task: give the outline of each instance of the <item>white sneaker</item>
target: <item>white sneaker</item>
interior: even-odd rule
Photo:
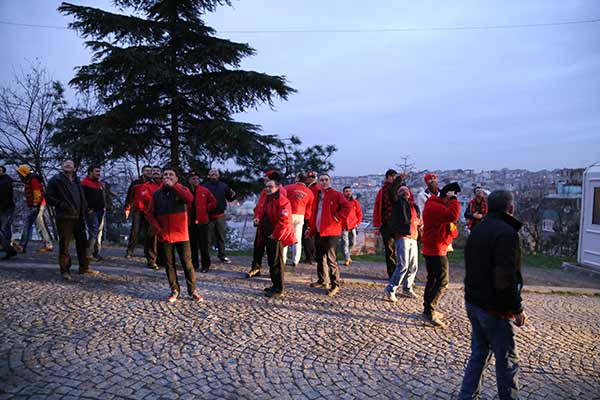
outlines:
[[[391,292],[386,289],[384,289],[384,299],[382,300],[394,303],[396,303],[398,300],[395,294],[396,293]]]

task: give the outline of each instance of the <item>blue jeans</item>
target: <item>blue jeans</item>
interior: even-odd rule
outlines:
[[[461,399],[478,399],[483,380],[483,372],[490,363],[492,354],[494,354],[496,362],[495,364],[498,393],[500,399],[519,399],[518,378],[519,367],[518,362],[518,354],[515,344],[515,326],[511,321],[500,319],[486,311],[474,305],[466,303],[467,314],[472,326],[471,353],[465,371],[459,397]]]
[[[88,238],[88,247],[87,255],[90,256],[94,253],[96,253],[95,249],[97,245],[99,238],[99,234],[100,228],[104,215],[104,210],[97,211],[87,212],[85,216],[85,221],[87,226]]]
[[[52,247],[52,242],[47,231],[44,219],[44,215],[45,205],[37,206],[29,208],[22,234],[20,244],[25,251],[28,243],[32,236],[33,232],[33,225],[36,224],[39,232],[44,242],[46,247]]]
[[[12,228],[12,223],[14,212],[14,208],[4,210],[0,211],[0,240],[1,244],[5,251],[8,251],[9,248],[11,248],[12,231],[11,226]]]
[[[342,232],[341,239],[341,245],[344,257],[344,260],[350,260],[351,256],[352,249],[354,245],[356,237],[356,227],[354,229]]]
[[[395,244],[397,261],[397,265],[387,285],[386,290],[390,293],[395,293],[401,284],[405,292],[411,290],[417,273],[418,265],[418,248],[416,239],[406,238],[400,238],[395,240]]]

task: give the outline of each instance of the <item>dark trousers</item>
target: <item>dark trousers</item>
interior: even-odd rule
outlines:
[[[337,261],[336,249],[340,238],[339,236],[321,236],[317,233],[315,237],[316,253],[317,269],[318,281],[327,285],[328,283],[331,287],[340,286],[340,278],[339,267]]]
[[[179,256],[184,272],[187,287],[189,296],[195,292],[195,275],[191,259],[190,241],[184,241],[182,242],[169,243],[167,242],[160,242],[160,244],[164,250],[166,265],[166,272],[169,285],[172,293],[180,294],[180,288],[177,277],[174,260],[174,248],[179,255]]]
[[[264,256],[265,250],[265,240],[259,240],[259,231],[257,230],[253,246],[253,258],[251,268],[253,270],[260,270],[262,265],[262,261]]]
[[[388,278],[391,278],[395,270],[397,263],[397,259],[394,235],[388,233],[388,229],[384,224],[380,229],[380,233],[382,237],[386,263]]]
[[[148,267],[157,263],[157,250],[158,242],[157,237],[154,232],[150,227],[148,223],[145,223],[145,229],[144,254],[146,258]]]
[[[304,250],[305,258],[305,262],[310,263],[315,261],[316,257],[315,237],[313,236],[305,237],[305,233],[309,226],[309,222],[305,220],[302,230],[302,246]]]
[[[7,254],[14,254],[15,251],[11,244],[12,234],[12,223],[14,211],[14,208],[8,208],[10,209],[0,210],[0,243],[2,247]]]
[[[191,256],[192,264],[195,270],[199,269],[201,264],[203,270],[209,271],[208,270],[211,264],[208,234],[208,224],[193,224],[189,226],[189,231],[191,251]],[[200,264],[199,261],[199,253],[200,255]]]
[[[147,224],[143,211],[134,210],[132,214],[132,222],[129,240],[127,250],[127,254],[133,255],[137,244],[140,233],[146,234],[148,233]],[[144,253],[146,254],[146,249]]]
[[[447,256],[424,256],[425,258],[427,274],[427,280],[424,295],[424,312],[427,314],[431,314],[435,310],[443,292],[448,285],[449,279],[449,265]]]
[[[78,219],[72,218],[57,218],[56,222],[59,239],[59,260],[60,272],[63,273],[69,272],[71,265],[71,257],[69,253],[69,245],[71,240],[75,239],[76,249],[79,265],[79,272],[84,272],[89,269],[89,262],[86,253],[87,247],[86,228],[83,218]]]
[[[459,396],[460,399],[468,399],[479,398],[480,391],[483,383],[483,373],[491,361],[492,353],[495,357],[495,369],[498,394],[500,399],[517,399],[519,395],[518,374],[519,370],[518,357],[515,340],[515,329],[513,323],[508,320],[500,319],[486,311],[474,305],[466,303],[467,314],[472,327],[471,342],[471,353],[465,371]]]
[[[226,225],[226,218],[227,217],[223,216],[209,222],[210,243],[216,243],[218,248],[218,257],[221,258],[225,257],[225,247]]]
[[[267,258],[270,272],[270,276],[273,284],[274,292],[282,292],[284,288],[284,284],[285,266],[283,262],[283,247],[281,242],[270,238],[265,238]]]

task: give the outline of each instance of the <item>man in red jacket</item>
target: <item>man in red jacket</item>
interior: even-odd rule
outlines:
[[[284,281],[285,265],[283,261],[283,248],[296,242],[291,220],[292,212],[290,202],[282,192],[281,187],[275,180],[268,180],[265,185],[265,191],[266,197],[262,207],[260,208],[259,221],[257,228],[257,236],[260,246],[266,246],[267,257],[273,286],[265,288],[265,295],[268,297],[280,297],[284,295]]]
[[[342,230],[342,221],[346,219],[350,210],[350,205],[343,194],[331,188],[331,177],[327,174],[322,174],[319,178],[320,189],[314,202],[310,226],[307,234],[315,236],[317,269],[318,280],[309,286],[316,288],[324,288],[328,289],[327,296],[334,296],[340,291],[340,275],[336,252],[337,247]]]
[[[376,197],[373,212],[373,226],[379,229],[383,242],[388,278],[391,278],[395,270],[397,261],[396,256],[395,241],[394,236],[390,232],[389,226],[392,213],[392,203],[389,194],[389,187],[396,178],[398,174],[393,168],[386,171],[383,187],[378,192]]]
[[[142,186],[146,182],[152,179],[152,167],[148,165],[142,166],[142,175],[137,179],[132,182],[128,189],[125,201],[125,206],[124,210],[126,219],[128,219],[131,210],[133,209],[132,218],[132,222],[128,245],[126,252],[125,258],[133,257],[139,233],[147,231],[147,222],[144,216],[144,206],[141,197]]]
[[[157,238],[152,229],[150,229],[149,225],[146,225],[144,232],[145,236],[144,249],[144,254],[149,268],[155,270],[159,270],[159,263],[162,267],[164,263],[164,256],[161,250],[158,249],[158,243]],[[157,190],[162,187],[162,172],[161,168],[157,166],[152,166],[152,177],[139,187],[139,194],[143,207],[145,220],[148,220],[147,212],[150,201]]]
[[[178,300],[180,289],[174,263],[174,248],[178,252],[184,271],[188,293],[194,301],[203,301],[202,297],[196,292],[195,281],[195,275],[191,259],[191,254],[189,238],[187,209],[193,201],[193,197],[190,191],[179,183],[177,173],[172,167],[166,167],[163,171],[163,186],[155,192],[150,201],[146,215],[150,225],[158,239],[159,245],[163,247],[166,261],[166,271],[171,293],[168,299],[169,304]]]
[[[194,199],[189,214],[189,227],[192,263],[195,270],[204,273],[208,272],[211,264],[209,241],[209,212],[215,209],[217,205],[217,201],[213,194],[205,187],[200,184],[200,177],[198,173],[190,172],[189,183]],[[200,250],[200,262],[199,264],[198,250]]]
[[[304,248],[305,258],[305,263],[312,265],[315,260],[315,240],[313,236],[307,236],[305,232],[309,229],[310,223],[310,218],[305,218],[302,230],[302,247]],[[304,182],[313,195],[313,202],[314,202],[319,191],[320,187],[317,181],[317,173],[314,171],[308,171]]]
[[[293,266],[297,267],[301,257],[302,245],[302,232],[305,221],[309,221],[311,217],[312,208],[314,196],[312,191],[308,188],[304,182],[306,177],[303,173],[299,173],[296,178],[296,183],[285,186],[287,192],[287,196],[291,204],[292,210],[292,221],[294,232],[297,244],[291,245]],[[288,252],[286,247],[284,250],[284,256]]]
[[[423,229],[422,252],[425,258],[427,273],[427,281],[424,293],[424,308],[423,317],[427,322],[436,327],[445,327],[441,319],[441,314],[435,310],[443,292],[449,283],[447,249],[452,243],[453,238],[458,237],[458,231],[455,224],[460,215],[460,205],[457,199],[457,192],[461,192],[458,183],[454,182],[444,186],[440,192],[440,196],[431,196],[425,204],[423,215]]]
[[[343,194],[350,204],[350,211],[347,218],[342,223],[342,230],[343,228],[341,239],[344,256],[344,265],[348,266],[352,263],[351,254],[356,238],[356,228],[361,224],[363,215],[362,213],[362,209],[358,200],[353,197],[352,189],[349,185],[343,188]]]

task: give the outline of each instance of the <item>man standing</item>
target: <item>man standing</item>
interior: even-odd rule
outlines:
[[[85,219],[87,227],[88,237],[87,257],[93,260],[99,234],[99,231],[101,223],[104,217],[106,204],[105,199],[105,192],[104,185],[100,180],[101,169],[98,165],[93,165],[88,168],[88,175],[82,180],[81,184],[87,205]],[[98,253],[95,259],[99,261],[101,258]]]
[[[317,270],[318,280],[310,285],[311,287],[328,289],[327,296],[334,296],[340,291],[340,275],[336,252],[337,247],[342,230],[342,221],[347,217],[350,210],[350,205],[343,194],[331,188],[331,177],[327,174],[322,174],[319,178],[320,189],[314,203],[310,226],[306,234],[315,235]]]
[[[260,210],[259,221],[257,228],[259,245],[266,247],[267,257],[272,283],[271,287],[265,288],[265,295],[268,297],[280,297],[284,295],[284,284],[285,264],[283,260],[283,254],[284,248],[296,242],[291,220],[292,212],[290,202],[281,191],[281,187],[276,181],[270,180],[265,183],[265,190],[266,196],[265,201]]]
[[[26,165],[21,165],[16,169],[24,185],[25,191],[26,203],[29,209],[23,229],[20,244],[21,251],[25,254],[28,243],[31,238],[33,231],[33,226],[35,223],[39,231],[46,246],[38,250],[41,252],[49,252],[53,250],[52,242],[48,233],[44,219],[44,213],[46,201],[44,197],[44,194],[41,176],[32,173],[30,168]]]
[[[390,232],[394,234],[397,258],[397,266],[384,292],[384,298],[386,301],[397,302],[396,293],[401,284],[403,287],[402,296],[410,298],[418,298],[413,289],[413,284],[417,273],[418,265],[418,248],[417,244],[418,230],[420,223],[420,214],[418,209],[410,195],[410,190],[399,176],[389,188],[393,207],[390,225]]]
[[[87,206],[82,187],[78,178],[75,174],[75,163],[71,160],[65,160],[62,164],[63,172],[56,175],[48,182],[46,197],[48,204],[55,208],[56,222],[59,239],[59,264],[61,274],[64,280],[68,281],[72,280],[70,273],[71,259],[69,252],[69,243],[74,237],[76,246],[76,251],[79,264],[79,274],[98,275],[98,272],[89,268],[89,261],[86,254],[87,246],[84,217],[87,210]]]
[[[351,265],[352,261],[351,256],[357,233],[356,228],[361,224],[363,215],[359,201],[353,197],[352,187],[347,186],[343,188],[343,193],[350,205],[350,211],[348,214],[347,218],[342,221],[342,229],[343,229],[341,238],[342,248],[344,256],[344,265],[347,266]]]
[[[524,311],[520,292],[523,284],[521,272],[521,249],[518,232],[523,224],[512,216],[514,209],[514,198],[510,191],[499,190],[491,193],[488,200],[489,212],[488,217],[475,227],[468,238],[465,250],[465,299],[467,314],[472,327],[471,342],[471,353],[466,367],[459,398],[464,399],[478,399],[482,383],[482,375],[491,360],[492,352],[496,361],[495,367],[498,393],[500,399],[515,399],[519,398],[518,375],[519,369],[514,326],[520,327],[524,325],[528,317]]]
[[[425,190],[421,191],[417,197],[416,203],[419,208],[422,216],[424,209],[426,201],[432,196],[439,196],[438,179],[437,175],[431,173],[427,173],[424,177],[424,181],[426,185]]]
[[[190,208],[189,217],[189,228],[192,264],[195,270],[204,273],[208,272],[211,264],[208,232],[209,214],[217,205],[216,199],[208,189],[200,185],[200,178],[197,173],[191,172],[188,180],[194,200]],[[200,264],[198,255],[200,249]]]
[[[191,260],[191,254],[188,227],[187,207],[193,202],[193,197],[190,191],[179,183],[177,173],[173,168],[167,167],[163,170],[163,186],[154,193],[150,201],[146,214],[151,228],[158,239],[159,245],[163,247],[166,261],[166,271],[171,293],[168,299],[169,304],[178,300],[180,289],[174,263],[174,248],[179,255],[184,272],[189,296],[195,301],[203,301],[202,297],[196,293],[194,269]]]
[[[219,181],[220,175],[218,169],[210,169],[208,175],[208,181],[202,185],[210,190],[217,201],[217,205],[215,209],[209,213],[209,235],[216,240],[218,248],[218,256],[221,262],[228,264],[232,262],[225,254],[225,243],[226,221],[225,211],[227,207],[227,202],[235,200],[236,194],[226,183]]]
[[[312,265],[315,260],[315,240],[314,236],[307,236],[305,232],[309,229],[310,223],[310,219],[306,217],[303,225],[302,236],[302,247],[304,248],[305,256],[305,263]],[[305,183],[308,189],[312,191],[313,197],[313,202],[316,201],[316,197],[320,189],[320,187],[317,181],[317,176],[316,172],[312,171],[308,171],[306,174]]]
[[[388,169],[385,174],[384,184],[377,194],[374,206],[373,215],[373,226],[379,229],[383,242],[388,278],[392,276],[396,267],[396,258],[395,241],[393,235],[389,232],[389,227],[392,211],[392,203],[389,194],[389,187],[396,178],[397,172],[392,169]]]
[[[128,245],[125,257],[128,258],[133,257],[139,234],[143,232],[147,231],[147,222],[144,216],[144,205],[141,197],[143,184],[152,179],[152,167],[148,165],[142,166],[142,176],[132,182],[128,190],[125,202],[125,218],[128,219],[131,209],[133,209],[132,222]]]
[[[290,201],[292,212],[292,222],[296,243],[291,245],[293,266],[297,267],[301,257],[302,247],[303,227],[306,221],[310,221],[314,197],[313,192],[308,188],[304,182],[306,177],[303,173],[299,173],[296,177],[296,183],[285,186],[287,193],[288,200]]]
[[[475,196],[470,202],[466,210],[465,211],[464,216],[467,221],[468,229],[471,231],[477,224],[481,222],[482,218],[488,213],[488,207],[487,202],[485,198],[485,194],[483,190],[480,186],[476,186],[473,191]]]
[[[425,204],[423,215],[423,248],[422,252],[425,258],[427,273],[427,281],[424,293],[424,310],[423,317],[431,326],[440,327],[446,326],[441,319],[441,313],[437,312],[436,308],[443,292],[448,284],[448,263],[447,252],[453,238],[458,237],[458,231],[455,224],[460,215],[460,205],[457,199],[457,192],[461,192],[458,183],[454,182],[445,186],[440,192],[440,196],[431,196]]]
[[[13,195],[13,181],[11,177],[6,174],[6,169],[4,166],[0,166],[0,243],[6,255],[1,259],[6,260],[16,255],[16,250],[11,246],[12,230],[11,228],[15,205]]]
[[[160,265],[164,264],[164,254],[162,254],[162,249],[158,249],[157,237],[152,229],[151,230],[149,224],[144,224],[144,231],[145,238],[144,247],[144,255],[145,255],[148,268],[155,270],[159,270],[159,264],[156,260],[161,259]],[[140,197],[143,205],[142,208],[144,211],[144,220],[148,222],[147,210],[151,199],[153,195],[162,185],[162,172],[161,168],[157,166],[153,166],[151,170],[151,179],[147,180],[140,188]]]

